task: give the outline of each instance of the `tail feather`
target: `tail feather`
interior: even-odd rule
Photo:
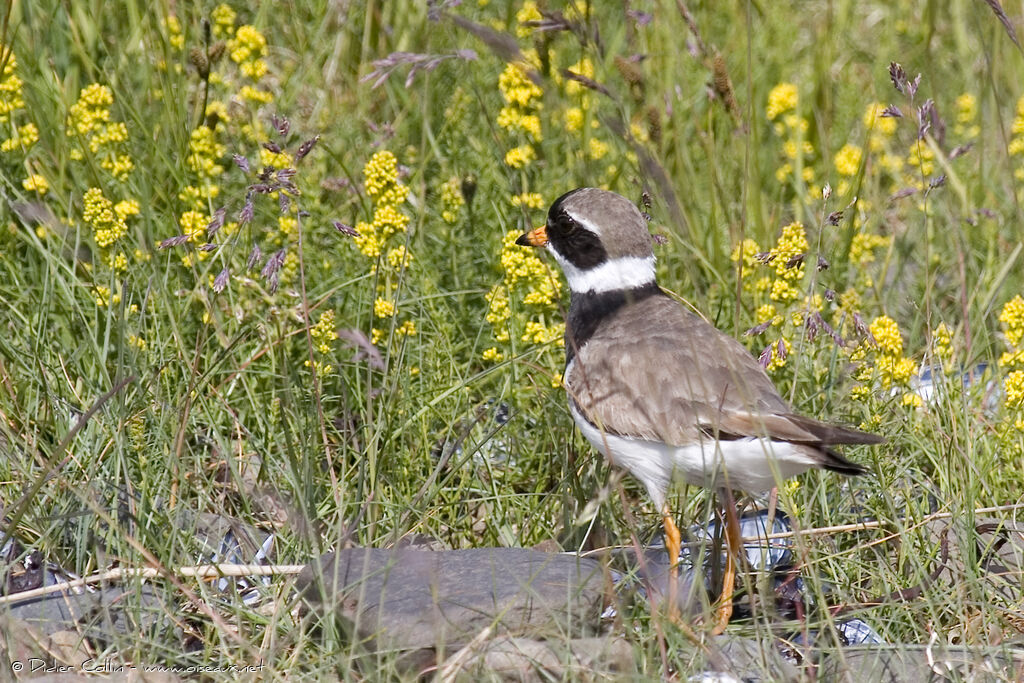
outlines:
[[[847,459],[832,449],[826,448],[822,448],[820,451],[824,458],[820,466],[824,469],[850,476],[862,475],[868,472],[866,468]]]
[[[814,436],[817,442],[822,446],[827,446],[844,444],[855,445],[866,445],[883,443],[887,440],[879,435],[851,428],[819,421],[812,418],[796,415],[788,415],[788,419],[797,426]]]

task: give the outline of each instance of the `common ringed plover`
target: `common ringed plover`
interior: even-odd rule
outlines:
[[[679,558],[681,538],[665,501],[671,480],[676,479],[717,490],[767,491],[778,482],[815,467],[853,476],[867,471],[831,449],[838,444],[875,444],[884,440],[879,436],[794,414],[756,359],[739,343],[669,297],[657,286],[652,241],[644,217],[633,203],[618,194],[594,188],[581,188],[562,195],[550,208],[546,224],[519,237],[517,244],[548,249],[567,277],[571,298],[565,334],[566,365],[564,379],[571,415],[586,439],[612,463],[631,472],[644,486],[663,518],[667,550],[673,566]],[[718,624],[719,631],[730,618],[736,554],[741,544],[734,506],[726,504],[728,553]]]

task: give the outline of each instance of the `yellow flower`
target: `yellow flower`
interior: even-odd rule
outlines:
[[[265,56],[267,51],[266,39],[260,31],[251,25],[242,25],[236,31],[234,37],[227,42],[227,46],[231,59],[239,64]]]
[[[391,151],[382,150],[373,154],[364,167],[364,186],[368,194],[372,197],[376,197],[380,195],[392,184],[398,183],[398,164],[397,159]]]
[[[588,149],[589,157],[594,160],[600,160],[609,152],[609,145],[592,136],[588,141]]]
[[[114,211],[119,219],[124,220],[131,216],[138,215],[140,212],[141,207],[138,201],[133,199],[126,199],[128,200],[123,200],[114,205]]]
[[[1007,340],[1010,345],[1015,348],[1019,346],[1024,335],[1024,299],[1019,295],[1017,295],[1005,304],[1000,313],[999,320],[1004,326]]]
[[[857,233],[853,237],[848,255],[850,262],[863,266],[874,261],[876,257],[875,250],[886,248],[891,244],[892,240],[891,236],[885,236],[863,233]]]
[[[564,117],[566,129],[572,132],[578,132],[582,130],[584,126],[585,117],[585,113],[581,107],[571,107],[565,111]]]
[[[769,93],[768,102],[766,113],[768,120],[774,120],[782,114],[797,109],[799,98],[797,86],[791,83],[780,83],[773,88]]]
[[[849,143],[841,148],[834,157],[833,162],[838,173],[843,176],[855,176],[859,170],[862,158],[862,151],[860,147]]]
[[[595,75],[595,70],[592,62],[589,58],[584,57],[577,63],[569,67],[569,71],[589,79],[594,79]],[[565,84],[565,90],[567,94],[574,95],[585,94],[589,92],[582,84],[575,80],[567,80]]]
[[[416,336],[417,330],[415,323],[411,320],[406,320],[399,326],[395,330],[399,336]]]
[[[957,123],[964,124],[970,123],[977,117],[977,101],[974,95],[965,92],[956,99],[956,119]]]
[[[390,267],[397,270],[407,269],[412,258],[404,245],[400,245],[388,251],[386,259]]]
[[[196,241],[204,235],[210,219],[202,212],[189,210],[182,213],[179,219],[179,225],[182,235],[189,235],[189,241]]]
[[[878,347],[883,353],[895,356],[902,356],[903,342],[896,322],[891,318],[887,316],[881,316],[874,319],[868,328]]]
[[[441,199],[443,208],[442,213],[442,217],[445,222],[452,224],[457,222],[465,202],[461,192],[461,183],[458,177],[453,176],[442,185],[441,190]]]
[[[535,160],[536,156],[534,148],[530,145],[522,145],[509,150],[506,154],[504,161],[509,166],[513,168],[521,168],[527,166]]]
[[[920,168],[920,172],[925,176],[930,176],[934,170],[934,153],[929,146],[922,141],[918,141],[911,145],[906,161],[908,165]]]
[[[774,257],[773,264],[777,275],[784,279],[793,280],[802,278],[805,272],[803,260],[798,260],[807,255],[809,247],[804,226],[799,222],[793,222],[784,227],[775,247],[770,250],[770,254]]]
[[[498,362],[503,360],[503,354],[498,351],[497,347],[490,347],[483,352],[482,357],[484,361],[491,362]]]
[[[944,322],[941,322],[935,330],[932,338],[934,353],[941,361],[947,361],[951,360],[953,354],[952,343],[952,339],[950,331]]]
[[[756,258],[757,254],[761,251],[759,246],[755,240],[747,238],[735,247],[730,257],[733,263],[740,263],[740,278],[745,279],[754,273],[759,263]]]
[[[394,302],[383,298],[376,298],[374,305],[374,313],[377,318],[389,318],[395,316],[396,308]]]
[[[49,188],[48,183],[42,175],[37,174],[33,174],[22,180],[22,188],[29,192],[35,192],[40,195],[45,195]]]
[[[127,233],[127,227],[124,221],[116,215],[113,202],[104,196],[102,191],[98,188],[89,188],[83,198],[83,221],[92,228],[96,242],[101,248],[108,248]]]
[[[902,399],[902,405],[904,406],[918,408],[922,407],[924,403],[922,397],[918,394],[914,392],[908,392],[903,394]]]
[[[1017,409],[1024,408],[1024,370],[1016,370],[1009,373],[1004,380],[1004,389],[1005,397],[1004,402],[1007,408],[1012,409]]]
[[[335,314],[333,310],[327,310],[322,312],[316,324],[310,328],[310,334],[316,344],[317,351],[322,354],[326,354],[330,352],[332,343],[337,339],[337,335],[335,323]]]
[[[13,52],[6,46],[0,44],[0,55],[4,57],[3,70],[0,74],[0,124],[4,124],[11,120],[12,113],[24,107],[24,101],[22,97],[22,82],[16,73],[17,61]]]
[[[540,106],[533,101],[542,97],[543,93],[540,87],[531,80],[523,66],[509,62],[499,77],[499,89],[506,102],[524,109],[533,106]]]
[[[79,99],[69,110],[67,135],[79,134],[84,136],[111,120],[109,108],[113,103],[112,91],[106,86],[97,83],[93,83],[80,91]]]
[[[772,303],[767,303],[759,306],[755,313],[755,318],[758,324],[764,323],[775,319],[777,315],[776,307]]]
[[[167,30],[171,46],[179,50],[183,48],[185,43],[185,38],[182,32],[182,28],[179,19],[174,15],[169,15],[164,18],[163,23]]]
[[[39,140],[39,133],[37,127],[32,123],[28,123],[15,129],[13,136],[0,143],[0,151],[7,153],[19,150],[26,150]],[[2,84],[0,84],[0,93],[7,94],[2,91]],[[0,111],[3,111],[3,105],[0,105]]]
[[[875,102],[868,104],[863,117],[863,125],[870,133],[876,132],[887,138],[895,133],[898,123],[896,117],[882,117],[881,114],[886,108],[886,104]]]
[[[226,146],[218,142],[214,131],[204,125],[196,128],[190,133],[189,150],[187,161],[189,168],[203,178],[209,179],[218,176],[223,173],[224,169],[218,162],[226,153]]]
[[[796,301],[799,297],[799,291],[785,279],[777,279],[772,282],[771,289],[769,296],[773,301],[782,302]]]
[[[511,202],[513,206],[520,207],[525,207],[529,209],[540,209],[545,208],[546,204],[542,195],[538,193],[533,193],[525,192],[511,197]]]
[[[229,36],[234,32],[234,26],[236,19],[236,13],[228,4],[220,4],[211,13],[214,34],[218,37]]]
[[[272,93],[268,91],[260,90],[249,85],[244,85],[239,92],[239,97],[243,99],[262,104],[268,104],[272,102],[274,98]]]
[[[523,25],[525,22],[539,22],[543,18],[539,11],[536,3],[532,0],[527,0],[516,14],[516,35],[520,38],[525,38],[530,36],[534,29]]]

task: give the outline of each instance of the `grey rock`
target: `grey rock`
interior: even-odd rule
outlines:
[[[783,656],[772,640],[763,641],[726,634],[709,639],[707,651],[703,654],[705,672],[732,676],[742,681],[794,681],[799,679],[799,670]]]
[[[433,552],[407,548],[389,549],[350,548],[326,555],[300,575],[297,584],[302,598],[310,608],[330,608],[347,631],[372,651],[421,651],[408,662],[415,667],[457,651],[485,630],[491,635],[563,640],[597,634],[606,594],[605,574],[600,562],[567,554],[553,554],[518,548],[486,548]]]
[[[845,648],[826,657],[818,668],[819,679],[825,681],[870,681],[880,683],[916,683],[920,681],[971,681],[977,683],[992,681],[1024,681],[1024,650],[1021,646],[985,647],[952,646],[937,644],[931,647],[922,645],[901,645]]]
[[[0,608],[0,623],[12,619],[24,623],[45,636],[67,630],[77,631],[91,638],[108,642],[119,636],[149,632],[158,625],[169,626],[166,616],[165,608],[149,584],[142,584],[136,589],[126,589],[111,587],[92,591],[70,592],[60,592],[8,604]]]
[[[633,644],[620,637],[536,640],[526,638],[500,637],[486,642],[465,657],[462,650],[440,666],[443,680],[470,681],[486,680],[547,681],[554,679],[571,680],[606,679],[611,676],[636,673]]]

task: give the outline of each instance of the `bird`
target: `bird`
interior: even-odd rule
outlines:
[[[877,444],[885,440],[877,435],[796,414],[782,397],[763,367],[744,346],[671,297],[657,284],[652,239],[646,219],[634,203],[617,193],[587,186],[563,194],[549,208],[546,223],[517,237],[518,246],[546,248],[561,268],[571,293],[564,337],[566,361],[563,377],[570,414],[582,434],[610,463],[631,473],[643,486],[662,519],[666,547],[673,570],[680,556],[681,536],[666,501],[670,485],[679,480],[716,491],[730,500],[733,489],[755,494],[810,469],[824,469],[846,475],[862,475],[868,470],[835,451],[834,446],[846,444]],[[726,505],[726,565],[715,630],[720,633],[731,618],[737,554],[742,543],[734,504]]]

